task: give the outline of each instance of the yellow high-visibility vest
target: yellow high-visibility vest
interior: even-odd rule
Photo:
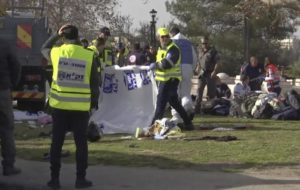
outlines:
[[[51,107],[64,110],[69,110],[86,111],[90,110],[91,104],[91,96],[90,81],[92,64],[93,60],[94,52],[86,49],[79,45],[69,44],[63,44],[62,46],[51,48],[51,59],[53,67],[53,80],[51,86],[49,97],[49,103]]]
[[[96,46],[95,45],[91,45],[86,49],[93,51],[95,54],[99,62],[99,65],[97,65],[97,72],[100,73],[102,69],[101,70],[102,64],[101,66],[102,62],[101,64],[101,59],[99,55],[99,52]]]
[[[100,56],[101,60],[101,64],[104,64],[105,66],[103,68],[106,66],[112,66],[113,64],[113,54],[111,49],[110,48],[106,48],[103,50],[103,54]]]
[[[87,49],[89,49],[93,51],[94,51],[94,52],[98,57],[99,53],[99,52],[96,46],[94,45],[90,45],[90,47],[89,45]]]
[[[95,45],[96,41],[97,40],[94,40],[92,41],[93,45],[89,46],[88,49],[90,49],[94,51],[99,58],[99,62],[101,63],[101,70],[102,70],[107,66],[112,66],[113,64],[113,56],[114,56],[111,48],[104,48],[103,53],[100,53],[96,47]]]
[[[167,81],[171,78],[176,78],[180,80],[182,80],[182,76],[180,64],[181,60],[180,53],[179,51],[179,58],[172,68],[168,69],[163,69],[165,70],[160,69],[156,69],[155,72],[155,79],[158,81]],[[175,46],[180,50],[173,41],[166,47],[166,49],[159,48],[157,53],[156,60],[158,62],[159,62],[168,56],[167,55],[167,54],[171,47]]]

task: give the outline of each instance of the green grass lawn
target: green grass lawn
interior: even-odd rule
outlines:
[[[238,125],[244,125],[253,126],[248,129],[243,130],[225,131],[197,130],[190,132],[186,132],[186,137],[221,136],[229,135],[235,136],[240,140],[227,142],[222,142],[207,140],[186,141],[182,140],[139,140],[133,139],[123,141],[120,137],[125,135],[107,135],[97,143],[89,143],[89,164],[100,164],[130,166],[148,166],[162,168],[184,168],[206,170],[220,170],[231,171],[240,170],[252,167],[289,166],[300,164],[300,125],[298,121],[282,121],[241,119],[226,117],[203,116],[194,119],[194,123],[196,127],[202,125],[218,125],[222,127],[232,127]],[[20,158],[43,161],[43,154],[49,151],[50,144],[50,137],[38,137],[38,133],[50,131],[51,127],[31,129],[25,124],[17,124],[16,129],[16,137],[17,153]],[[74,162],[75,147],[72,139],[70,135],[65,142],[63,149],[71,152],[71,156],[63,159],[66,162]]]

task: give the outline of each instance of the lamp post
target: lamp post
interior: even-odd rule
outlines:
[[[249,60],[249,51],[250,41],[250,37],[249,33],[250,25],[247,15],[244,15],[244,58],[246,62]]]
[[[250,38],[250,24],[251,24],[249,20],[250,13],[248,9],[247,11],[247,7],[245,7],[244,3],[247,1],[245,0],[245,2],[235,5],[235,7],[239,13],[243,16],[242,20],[243,24],[243,41],[244,49],[243,47],[244,55],[244,61],[247,62],[248,62],[249,56]]]
[[[149,12],[152,18],[151,22],[150,23],[150,37],[151,45],[154,47],[156,47],[156,36],[155,38],[156,34],[156,17],[157,11],[154,9],[153,9]]]

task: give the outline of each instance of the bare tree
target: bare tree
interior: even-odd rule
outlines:
[[[150,23],[146,22],[141,22],[139,27],[136,31],[137,35],[136,38],[141,42],[145,43],[146,44],[150,44],[151,41],[150,36]]]
[[[68,22],[74,24],[79,27],[80,31],[87,37],[89,36],[93,36],[94,31],[98,30],[101,24],[101,23],[105,23],[109,21],[114,18],[114,13],[113,9],[117,4],[117,0],[53,0],[51,1],[47,1],[46,6],[46,11],[49,18],[50,24],[53,28],[58,28],[63,24]]]
[[[131,30],[130,32],[133,23],[132,18],[128,15],[118,15],[120,14],[116,15],[111,19],[109,21],[110,26],[114,34],[119,36],[120,37],[126,37],[129,41],[131,37],[132,39]]]
[[[44,10],[44,14],[48,17],[50,29],[56,30],[62,25],[66,23],[70,23],[76,25],[79,29],[81,33],[86,37],[95,35],[93,33],[100,28],[101,25],[108,24],[110,23],[110,21],[115,19],[114,9],[118,3],[118,0],[46,0],[12,0],[8,1],[9,5],[20,6],[25,6],[29,7],[34,6],[40,7],[43,3],[45,9]]]

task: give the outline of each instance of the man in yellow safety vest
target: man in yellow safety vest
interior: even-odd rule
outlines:
[[[105,27],[102,27],[100,30],[100,32],[97,38],[103,38],[105,41],[105,47],[102,53],[100,54],[99,54],[102,67],[102,69],[103,69],[108,66],[111,66],[115,64],[114,61],[114,54],[112,50],[112,47],[107,43],[108,39],[111,35],[109,28]]]
[[[75,188],[84,188],[92,186],[92,182],[85,179],[86,173],[88,156],[87,135],[87,130],[89,118],[89,111],[94,108],[98,108],[99,86],[99,79],[97,71],[97,59],[93,51],[88,50],[82,47],[78,38],[78,28],[72,25],[66,24],[61,27],[58,32],[49,38],[42,47],[42,54],[51,61],[53,68],[52,82],[49,97],[49,104],[52,109],[53,124],[52,137],[52,142],[50,152],[50,159],[51,179],[47,184],[50,188],[55,189],[60,188],[59,176],[61,165],[61,153],[66,131],[72,130],[76,146],[76,170],[77,168]],[[60,38],[64,43],[59,46],[53,46]]]
[[[167,103],[169,103],[179,114],[183,120],[184,124],[183,129],[188,130],[193,130],[194,128],[193,123],[192,125],[191,119],[180,103],[179,100],[177,91],[179,83],[182,78],[180,63],[181,59],[180,49],[176,45],[171,39],[169,33],[168,29],[164,28],[159,28],[157,33],[159,38],[160,44],[161,45],[158,50],[156,58],[156,63],[151,63],[150,66],[151,70],[155,68],[155,79],[159,82],[157,100],[155,113],[151,125],[158,119],[162,119],[165,109]]]

